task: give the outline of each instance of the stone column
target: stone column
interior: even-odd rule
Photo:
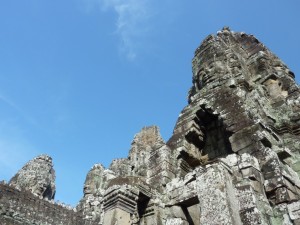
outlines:
[[[200,223],[207,225],[242,225],[241,220],[238,213],[238,202],[235,196],[234,188],[232,184],[230,175],[226,169],[220,163],[216,163],[199,169],[196,173],[196,180],[197,184],[196,189],[197,189],[200,207]]]
[[[109,188],[106,192],[103,200],[104,212],[103,225],[131,225],[137,223],[139,219],[138,217],[137,208],[138,190],[128,185],[116,185]]]

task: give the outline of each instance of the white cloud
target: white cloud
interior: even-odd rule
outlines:
[[[148,34],[150,13],[150,9],[149,0],[94,0],[99,2],[103,10],[113,10],[117,14],[116,29],[116,34],[121,38],[120,49],[122,54],[125,54],[128,60],[134,60],[137,56],[140,49],[141,43],[144,37]]]

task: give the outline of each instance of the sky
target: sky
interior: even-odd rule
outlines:
[[[83,184],[87,173],[96,162],[108,167],[113,158],[127,157],[133,137],[144,126],[155,125],[159,126],[163,138],[167,141],[170,137],[180,112],[187,103],[187,94],[192,82],[191,61],[195,50],[206,36],[221,30],[223,26],[228,26],[234,31],[243,31],[254,35],[289,66],[296,76],[296,80],[299,84],[300,69],[299,58],[300,51],[299,30],[300,14],[300,1],[296,0],[254,0],[250,1],[234,0],[100,0],[0,0],[0,180],[8,180],[29,160],[40,154],[48,154],[53,158],[56,175],[56,200],[75,206],[83,195]]]

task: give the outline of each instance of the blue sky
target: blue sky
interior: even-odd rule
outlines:
[[[142,127],[153,124],[158,125],[165,140],[170,137],[177,118],[181,110],[187,103],[186,98],[188,90],[191,85],[191,61],[195,49],[208,34],[215,33],[225,25],[236,31],[242,31],[253,34],[285,62],[296,75],[296,79],[299,84],[300,65],[299,60],[300,45],[299,38],[300,4],[298,0],[275,1],[203,0],[76,0],[1,0],[0,5],[0,179],[8,180],[29,160],[39,154],[46,153],[53,157],[57,178],[56,182],[57,190],[56,199],[75,206],[82,196],[82,189],[86,174],[94,163],[101,163],[108,167],[113,158],[127,157],[133,137]]]

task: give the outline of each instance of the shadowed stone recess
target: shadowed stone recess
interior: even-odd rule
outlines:
[[[114,159],[108,169],[100,164],[95,164],[88,173],[84,185],[82,198],[76,208],[63,207],[58,210],[58,205],[45,199],[53,199],[54,193],[54,176],[51,158],[44,156],[38,157],[25,165],[11,181],[9,185],[0,183],[0,224],[9,224],[117,225],[300,225],[300,90],[294,79],[294,74],[283,62],[252,35],[241,32],[234,32],[225,27],[215,35],[209,35],[196,50],[192,63],[192,86],[189,92],[187,105],[181,112],[176,123],[171,137],[166,143],[162,138],[157,126],[144,127],[133,139],[127,158]],[[37,208],[39,214],[33,214]]]

